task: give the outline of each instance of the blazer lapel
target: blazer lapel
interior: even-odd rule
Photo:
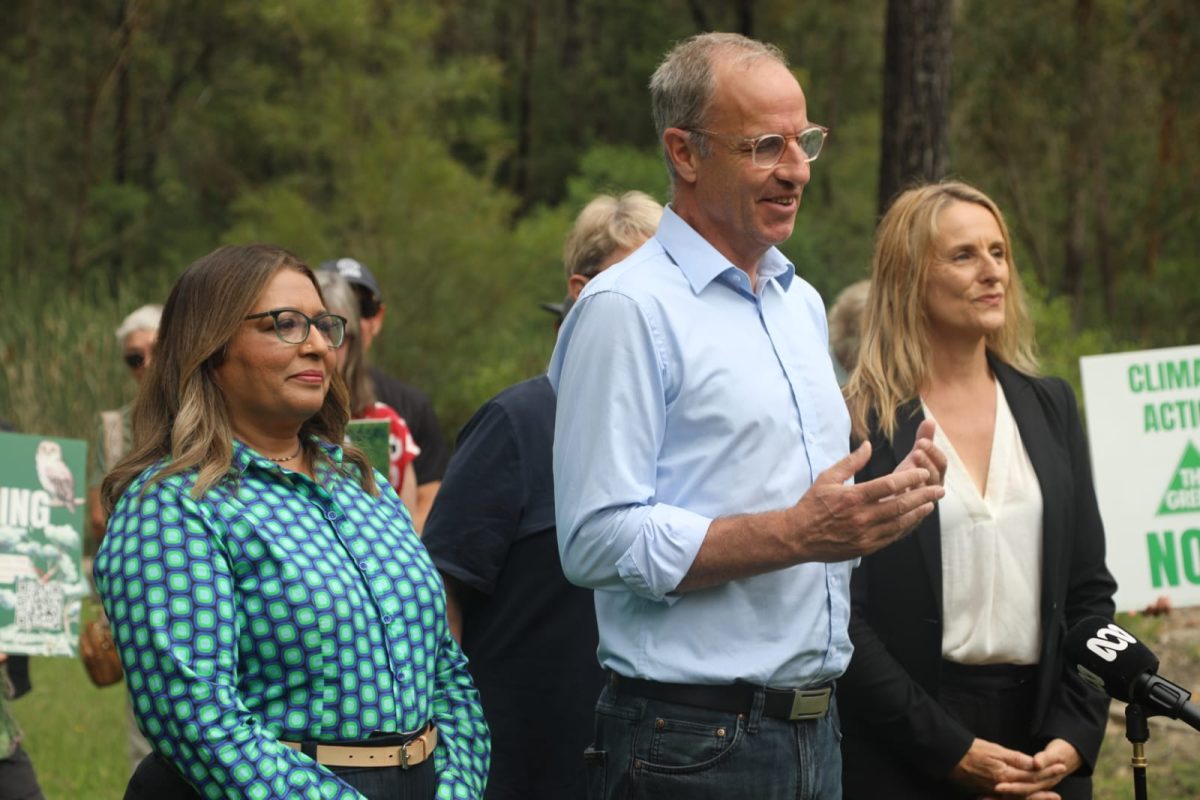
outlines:
[[[941,546],[939,510],[935,504],[934,511],[920,523],[912,535],[915,539],[923,557],[930,583],[936,599],[936,608],[940,619],[942,611],[943,591],[941,569]],[[891,444],[897,466],[913,449],[917,430],[924,418],[920,400],[914,400],[904,405],[898,410],[896,431]]]

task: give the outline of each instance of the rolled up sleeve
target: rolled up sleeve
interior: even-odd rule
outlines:
[[[631,298],[609,289],[585,297],[565,321],[548,373],[558,395],[554,452],[555,501],[560,553],[566,578],[579,585],[596,589],[624,588],[644,598],[672,602],[671,594],[687,574],[713,519],[677,506],[656,501],[658,461],[666,425],[670,376],[663,340],[651,317]]]

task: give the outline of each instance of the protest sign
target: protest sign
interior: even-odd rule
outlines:
[[[81,441],[0,432],[0,558],[0,652],[35,655],[75,655],[79,631],[80,600],[91,591],[81,565],[86,488],[85,475],[86,445]]]
[[[1200,605],[1200,345],[1086,357],[1080,360],[1097,497],[1107,533],[1108,565],[1118,582],[1117,605],[1120,610],[1137,610],[1166,595],[1174,606]]]

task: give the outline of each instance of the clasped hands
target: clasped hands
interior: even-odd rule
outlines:
[[[963,757],[951,772],[951,780],[968,791],[976,792],[981,800],[1061,800],[1060,794],[1050,790],[1065,777],[1079,768],[1082,762],[1074,746],[1062,739],[1054,739],[1040,752],[1031,756],[1025,753],[1009,749],[992,742],[977,738]]]
[[[837,562],[871,554],[907,534],[934,509],[934,504],[944,496],[945,455],[933,442],[935,426],[931,420],[924,420],[918,429],[913,449],[890,474],[861,483],[846,485],[847,481],[868,464],[872,447],[868,441],[821,473],[798,503],[789,510],[808,532],[804,539],[807,561]]]

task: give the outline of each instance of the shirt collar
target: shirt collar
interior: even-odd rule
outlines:
[[[737,268],[667,205],[664,211],[655,237],[687,279],[694,293],[699,293],[712,281]],[[761,280],[775,279],[785,292],[789,289],[795,274],[794,265],[775,247],[771,247],[764,255],[758,267],[758,274]]]

